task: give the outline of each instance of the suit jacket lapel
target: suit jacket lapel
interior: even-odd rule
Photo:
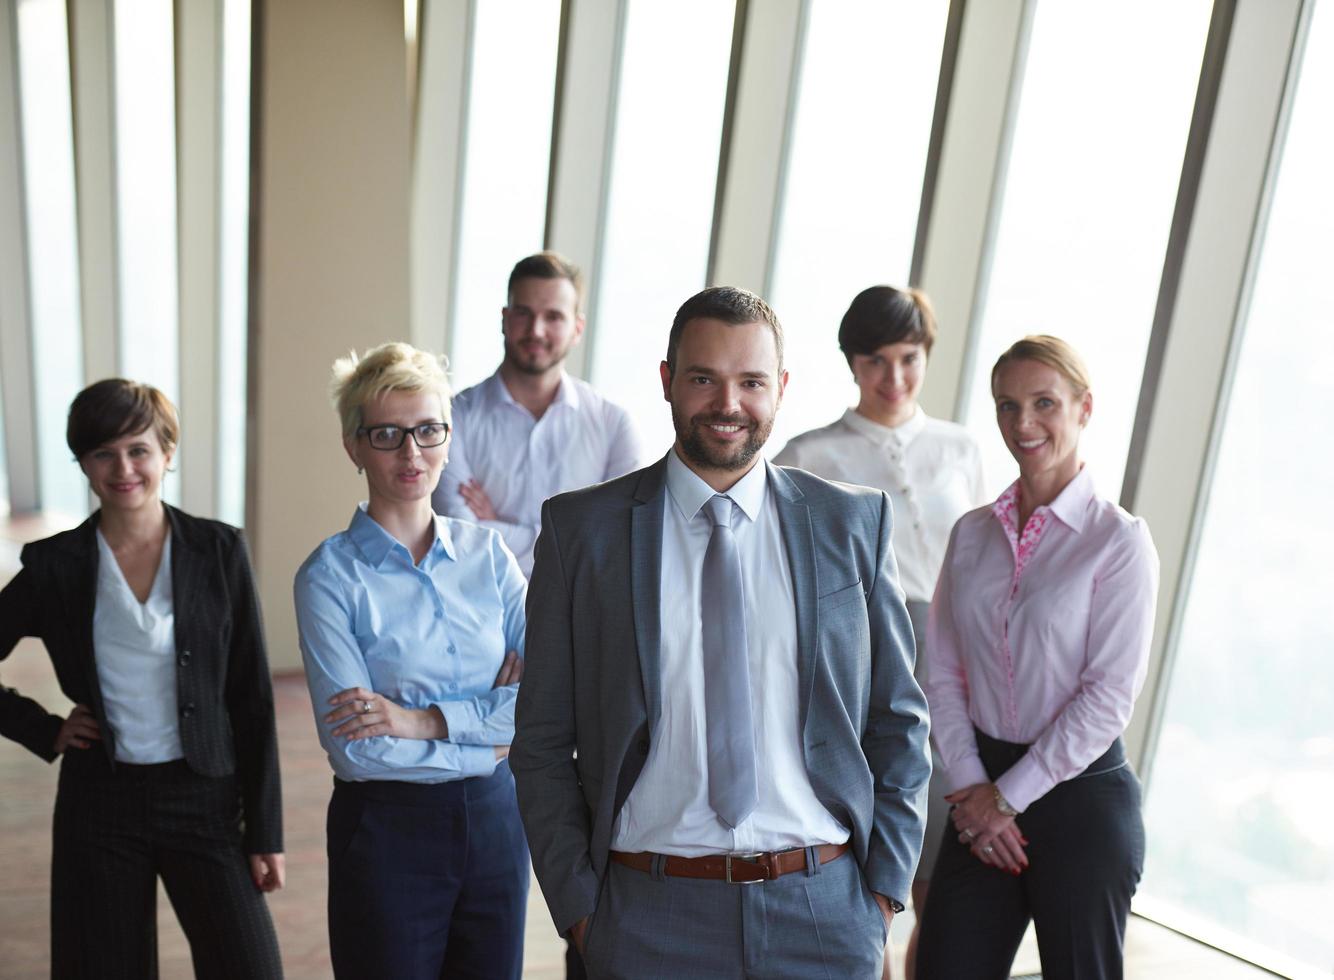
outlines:
[[[182,512],[166,504],[166,510],[172,533],[171,554],[171,567],[172,595],[176,645],[179,652],[184,643],[183,628],[187,629],[194,620],[191,614],[206,587],[208,565],[200,551],[199,544],[184,520]]]
[[[661,631],[660,598],[663,520],[663,495],[665,491],[665,460],[646,469],[637,488],[631,514],[630,558],[634,627],[650,735],[655,731],[661,712],[661,660],[660,653]]]
[[[799,723],[801,730],[805,729],[815,671],[817,645],[819,584],[817,578],[813,532],[810,511],[802,493],[781,469],[766,462],[770,487],[774,493],[782,535],[792,577],[796,616],[799,695]]]

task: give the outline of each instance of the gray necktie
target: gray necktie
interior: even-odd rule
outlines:
[[[734,503],[727,497],[716,495],[705,504],[705,511],[713,525],[703,564],[701,582],[701,609],[709,799],[709,804],[725,825],[735,829],[755,808],[758,795],[744,599],[740,558],[731,526]]]

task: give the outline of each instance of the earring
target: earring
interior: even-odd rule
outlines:
[[[356,470],[357,474],[360,475],[363,473],[363,467],[359,465]]]

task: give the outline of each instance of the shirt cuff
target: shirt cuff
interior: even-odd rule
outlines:
[[[1039,765],[1032,758],[1030,753],[1019,760],[996,781],[996,786],[1010,806],[1022,813],[1034,802],[1051,789],[1052,785]]]
[[[975,753],[954,766],[946,769],[944,773],[947,787],[949,792],[955,792],[973,785],[990,781],[978,755]]]
[[[437,709],[441,712],[447,727],[447,741],[462,746],[481,745],[483,736],[489,735],[481,728],[477,714],[470,702],[462,701],[436,702]]]
[[[495,755],[494,746],[488,745],[459,745],[459,754],[460,772],[463,777],[489,776],[495,772],[498,761]]]

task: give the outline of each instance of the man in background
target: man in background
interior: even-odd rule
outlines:
[[[579,269],[556,252],[544,251],[518,261],[509,277],[506,307],[502,308],[503,359],[497,371],[486,380],[459,393],[453,401],[453,439],[448,461],[432,501],[436,512],[497,529],[527,575],[531,573],[542,502],[552,495],[617,477],[640,466],[639,440],[626,411],[603,397],[587,383],[564,372],[565,359],[584,334],[583,278]]]

